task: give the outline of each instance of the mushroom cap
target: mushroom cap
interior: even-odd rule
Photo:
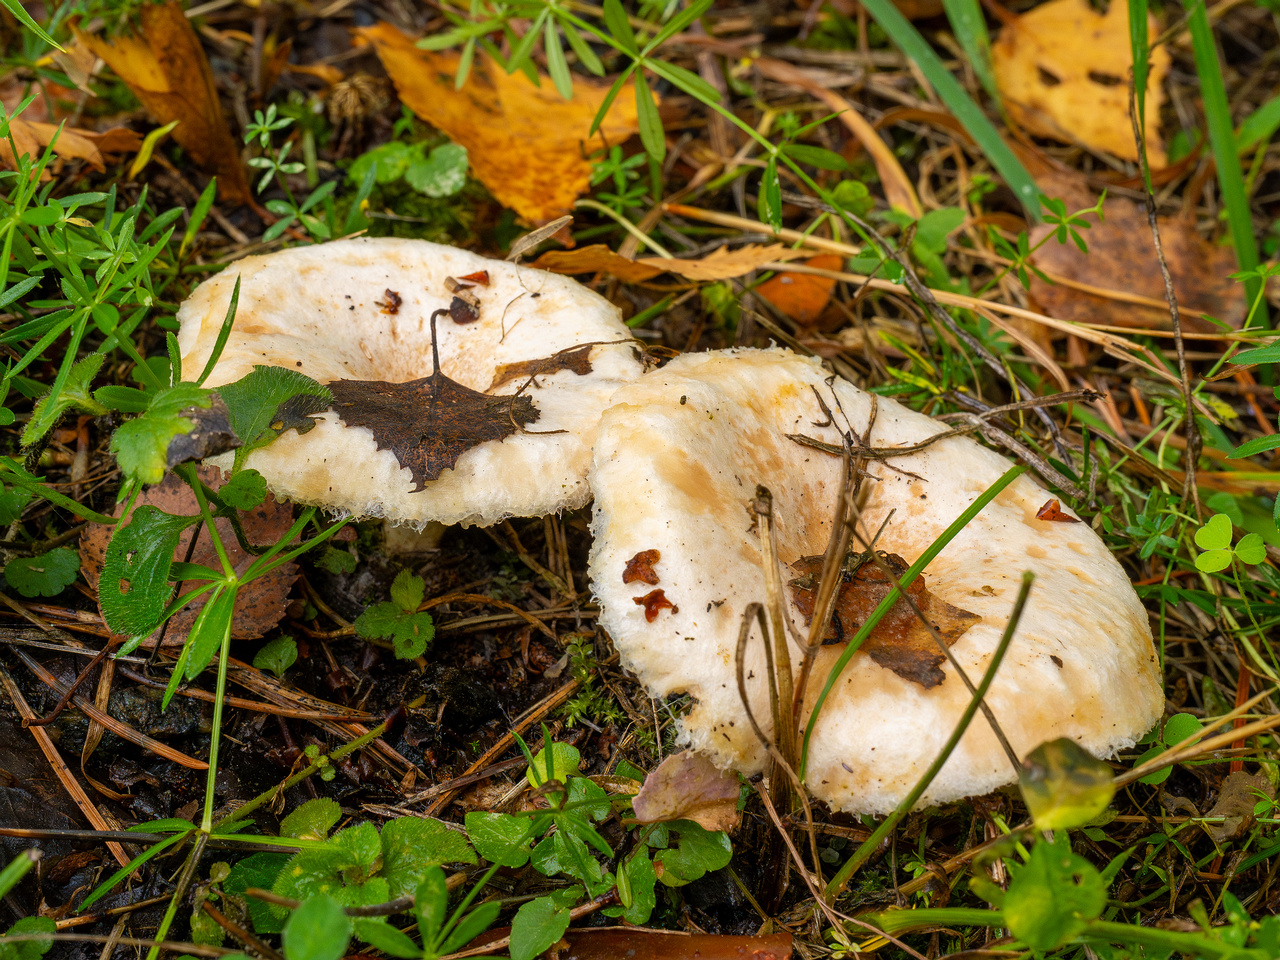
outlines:
[[[348,513],[422,525],[430,521],[490,525],[508,516],[536,516],[585,505],[590,495],[585,478],[599,415],[616,389],[644,371],[630,332],[611,303],[570,279],[426,241],[360,238],[302,247],[240,260],[198,287],[178,311],[184,370],[200,371],[212,351],[238,276],[241,287],[235,325],[207,387],[230,383],[260,365],[292,368],[325,384],[337,380],[408,382],[433,374],[430,315],[454,300],[445,280],[487,271],[489,283],[467,290],[480,302],[479,319],[462,325],[443,315],[436,324],[441,368],[446,376],[476,391],[502,396],[522,392],[534,402],[539,417],[527,430],[473,447],[417,493],[413,476],[390,449],[380,449],[370,429],[344,424],[334,410],[318,415],[316,427],[303,435],[290,431],[248,457],[246,465],[260,471],[275,495]],[[588,374],[565,369],[537,377],[533,385],[520,375],[489,390],[499,366],[545,358],[582,344],[591,344]],[[388,290],[401,297],[398,309],[386,307]]]
[[[779,560],[786,565],[826,551],[842,469],[841,459],[787,439],[789,432],[839,445],[841,436],[819,407],[815,392],[861,436],[870,413],[870,395],[824,371],[819,362],[780,349],[723,351],[682,356],[617,393],[599,428],[590,480],[595,496],[590,570],[601,618],[626,664],[657,697],[686,691],[696,702],[683,720],[683,738],[722,765],[757,773],[765,760],[738,696],[735,656],[745,606],[766,599],[759,540],[747,509],[758,483],[772,491]],[[1068,736],[1099,757],[1130,745],[1159,719],[1163,704],[1160,672],[1145,611],[1118,562],[1088,524],[1037,520],[1049,493],[1024,475],[1013,482],[953,539],[922,574],[932,595],[981,617],[950,648],[973,682],[978,683],[1005,628],[1025,569],[1037,574],[1031,597],[986,701],[1020,757],[1044,741]],[[839,810],[883,814],[895,808],[939,754],[971,696],[948,662],[941,665],[946,680],[930,689],[902,678],[859,651],[836,683],[814,729],[806,779],[810,792]],[[875,547],[913,562],[1011,463],[966,437],[956,437],[884,463],[870,460],[860,529],[866,538],[895,510]],[[1016,778],[986,719],[980,713],[919,803],[922,807],[989,792]],[[874,446],[908,446],[947,427],[882,397],[870,439]],[[765,730],[771,731],[763,646],[755,629],[744,664],[752,711]],[[622,581],[628,559],[656,549],[657,586],[675,609],[658,609],[651,623],[640,600],[655,584]],[[821,647],[806,695],[806,714],[842,651],[844,644]],[[802,637],[808,629],[788,595],[787,610]],[[789,641],[795,671],[801,652]]]

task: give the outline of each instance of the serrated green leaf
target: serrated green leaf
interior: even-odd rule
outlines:
[[[427,818],[409,816],[393,819],[384,825],[381,834],[382,867],[380,873],[388,882],[392,898],[411,893],[430,869],[446,863],[476,864],[477,858],[464,835],[441,821]]]
[[[393,602],[397,604],[400,609],[406,612],[415,612],[422,602],[425,594],[425,585],[423,579],[417,576],[409,569],[404,569],[397,574],[390,588],[390,595]]]
[[[218,491],[219,498],[225,503],[239,510],[250,510],[262,504],[266,496],[266,482],[260,473],[253,469],[242,469],[234,474]]]
[[[529,843],[533,835],[531,818],[499,813],[471,812],[465,815],[465,825],[470,842],[481,857],[490,862],[513,868],[520,867],[527,863],[530,857]]]
[[[549,897],[540,897],[523,905],[512,920],[509,953],[512,960],[533,960],[558,941],[568,927],[571,911],[556,906]]]
[[[223,883],[223,889],[232,896],[243,897],[245,890],[251,887],[262,889],[271,889],[290,858],[289,854],[270,852],[253,854],[238,861],[233,865],[231,873]],[[245,898],[249,914],[255,932],[259,934],[275,934],[280,932],[284,925],[283,919],[273,914],[266,903],[255,898]]]
[[[181,383],[155,392],[152,396],[147,411],[118,428],[112,437],[110,448],[125,475],[146,484],[155,484],[161,481],[168,466],[168,448],[174,437],[188,433],[193,429],[194,421],[180,414],[192,408],[206,408],[211,407],[213,392],[192,384]]]
[[[262,647],[254,657],[252,664],[256,669],[272,672],[278,679],[297,661],[298,651],[296,642],[291,636],[280,636],[269,641]]]
[[[74,409],[96,416],[107,412],[105,407],[94,398],[90,386],[94,377],[98,374],[105,359],[104,354],[91,354],[73,365],[59,394],[56,398],[48,394],[38,400],[28,421],[23,430],[21,442],[24,447],[29,447],[37,442],[52,429],[63,415]]]
[[[293,912],[283,930],[283,942],[286,956],[291,960],[340,960],[345,955],[352,931],[351,921],[334,898],[324,894],[320,894],[306,900]]]
[[[218,393],[226,404],[231,428],[244,444],[235,452],[235,470],[239,469],[250,452],[268,443],[278,435],[273,425],[278,423],[280,430],[298,427],[296,416],[282,419],[282,413],[290,409],[287,404],[295,398],[313,398],[320,406],[309,412],[315,412],[332,402],[332,395],[328,388],[299,372],[280,367],[258,365],[248,374],[236,382],[218,387]]]
[[[405,180],[412,188],[428,197],[439,198],[453,196],[465,186],[469,160],[466,148],[456,143],[448,143],[435,148],[426,158],[411,162],[405,173]]]
[[[69,548],[57,548],[44,554],[34,557],[21,557],[10,560],[4,570],[6,582],[25,597],[54,597],[76,581],[80,565],[78,552]]]
[[[344,857],[344,871],[349,882],[354,881],[362,882],[380,870],[382,859],[382,850],[378,830],[371,822],[365,822],[340,831],[333,836],[331,843]]]
[[[322,840],[327,838],[329,832],[341,817],[341,806],[335,801],[328,798],[317,798],[305,802],[281,821],[280,828],[280,836],[299,839]]]
[[[1228,517],[1223,514],[1216,514],[1196,531],[1194,538],[1196,545],[1204,550],[1221,549],[1231,547],[1232,526]]]
[[[154,506],[146,505],[136,509],[127,525],[116,530],[107,548],[99,581],[99,604],[108,626],[118,635],[131,636],[148,634],[157,626],[172,593],[169,574],[181,533],[199,520],[198,516],[183,517],[166,514]]]

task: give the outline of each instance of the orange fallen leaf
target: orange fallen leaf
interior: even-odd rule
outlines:
[[[412,38],[386,22],[356,31],[360,37],[373,44],[402,101],[418,116],[438,128],[467,149],[472,172],[499,201],[534,223],[546,222],[570,212],[577,197],[589,187],[591,165],[585,156],[609,143],[620,143],[638,131],[633,84],[629,84],[619,93],[596,136],[588,138],[591,123],[607,92],[604,87],[575,77],[572,101],[563,100],[545,75],[539,88],[520,72],[509,75],[487,59],[475,64],[461,92],[454,87],[459,57],[454,53],[421,51]]]
[[[1082,254],[1073,243],[1061,244],[1052,239],[1033,255],[1035,265],[1052,276],[1164,302],[1165,290],[1144,207],[1126,199],[1112,196],[1103,203],[1104,220],[1081,233],[1090,251]],[[1180,217],[1159,217],[1161,239],[1184,323],[1192,330],[1210,332],[1217,328],[1200,318],[1205,313],[1237,329],[1242,324],[1246,309],[1243,285],[1229,278],[1239,268],[1232,248],[1204,240],[1191,223]],[[1049,284],[1032,274],[1030,290],[1031,306],[1060,320],[1137,328],[1168,328],[1171,324],[1168,310],[1092,294],[1060,284]],[[1064,199],[1069,210],[1091,206],[1096,200],[1082,180],[1061,173],[1037,179],[1047,195]],[[1052,226],[1040,225],[1028,232],[1033,246],[1052,231]]]
[[[226,201],[247,202],[251,195],[238,147],[223,116],[211,68],[198,38],[178,2],[171,1],[161,4],[144,4],[140,10],[140,28],[135,35],[122,34],[109,40],[88,34],[73,26],[75,38],[103,59],[139,99],[155,122],[162,125],[175,120],[179,122],[172,135],[202,171],[218,176],[219,193]]]
[[[142,137],[124,127],[113,128],[101,133],[64,126],[59,133],[59,124],[31,121],[18,117],[10,121],[10,133],[20,155],[39,156],[45,147],[52,143],[54,154],[62,158],[83,160],[100,173],[105,170],[104,155],[131,153],[140,149]],[[0,140],[0,168],[16,169],[14,153],[9,140]],[[46,169],[43,179],[49,179],[50,175]]]
[[[830,302],[836,283],[835,279],[809,274],[782,272],[755,288],[755,293],[801,325],[808,326],[816,323]],[[807,266],[828,270],[837,271],[842,269],[844,262],[842,257],[836,254],[821,254],[804,261]]]
[[[1128,77],[1132,64],[1127,3],[1111,3],[1105,14],[1095,12],[1087,0],[1051,0],[1016,18],[1003,28],[991,51],[996,82],[1012,118],[1032,133],[1069,143],[1073,142],[1129,160],[1138,160],[1128,105]],[[1163,45],[1152,50],[1145,111],[1148,159],[1153,167],[1165,167],[1167,159],[1159,131],[1159,115],[1164,98],[1162,82],[1170,67],[1170,55]],[[1149,19],[1151,37],[1159,32],[1155,21]]]
[[[569,251],[548,251],[530,266],[558,273],[573,274],[604,272],[627,282],[645,282],[664,272],[674,273],[689,280],[707,282],[740,277],[772,262],[795,259],[805,255],[780,244],[764,246],[750,244],[734,249],[721,247],[702,259],[688,259],[649,257],[632,260],[617,254],[604,245],[593,245]]]

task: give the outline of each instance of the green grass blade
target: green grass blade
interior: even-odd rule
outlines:
[[[799,773],[801,781],[805,777],[810,739],[826,699],[850,660],[882,618],[897,601],[900,589],[896,586],[875,609],[848,643],[845,650],[833,666],[819,695],[816,700],[804,733]],[[1011,483],[1026,470],[1026,466],[1013,466],[980,495],[960,515],[921,555],[900,578],[900,588],[906,589],[958,533]]]
[[[990,97],[997,103],[1001,102],[992,67],[990,38],[979,0],[944,0],[945,11],[955,36],[965,53],[979,81]]]
[[[1261,105],[1240,124],[1236,136],[1236,150],[1241,153],[1269,140],[1280,127],[1280,96],[1276,96]]]
[[[1188,16],[1195,64],[1200,83],[1210,143],[1216,165],[1219,185],[1240,270],[1252,270],[1259,264],[1259,254],[1254,234],[1249,203],[1246,195],[1230,110],[1216,45],[1203,0],[1197,0]],[[1246,299],[1251,302],[1257,294],[1259,279],[1252,278],[1246,281]]]
[[[863,0],[865,8],[899,48],[916,63],[947,106],[978,145],[1021,202],[1028,217],[1035,222],[1040,222],[1039,200],[1040,191],[1033,178],[1002,138],[990,120],[947,69],[927,41],[889,0]]]
[[[1127,0],[1128,4],[1130,44],[1131,48],[1133,79],[1139,129],[1145,130],[1145,100],[1148,81],[1149,69],[1148,0]]]

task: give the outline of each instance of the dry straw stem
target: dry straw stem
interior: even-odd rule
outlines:
[[[1205,735],[1227,724],[1247,712],[1254,706],[1275,694],[1280,688],[1272,688],[1252,698],[1230,712],[1206,725],[1195,739],[1171,746],[1159,755],[1115,778],[1116,787],[1125,785],[1166,767],[1201,757],[1235,743],[1266,732],[1280,725],[1280,713],[1206,739]]]

